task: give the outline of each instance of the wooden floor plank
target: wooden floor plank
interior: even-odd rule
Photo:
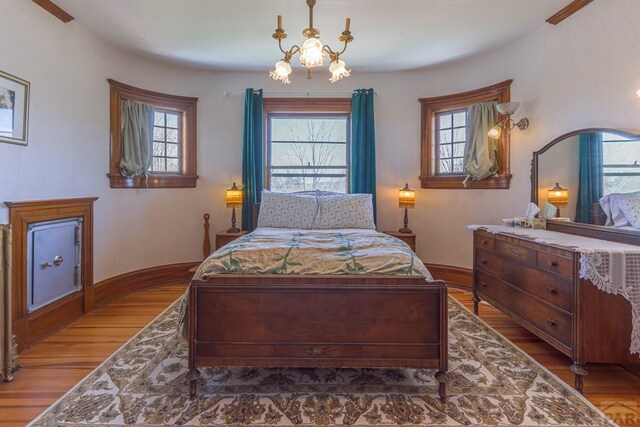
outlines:
[[[101,307],[20,354],[21,369],[12,383],[0,384],[0,426],[23,426],[44,410],[88,374],[165,309],[170,304],[184,293],[185,285],[171,285],[135,293]],[[569,369],[570,359],[556,350],[489,305],[483,304],[479,310],[482,319],[562,379],[570,383],[574,378]],[[615,365],[589,365],[589,374],[585,379],[585,396],[597,406],[610,404],[614,402],[628,402],[640,408],[640,378]],[[451,288],[450,293],[468,308],[472,308],[471,294]],[[636,418],[640,425],[640,414]]]

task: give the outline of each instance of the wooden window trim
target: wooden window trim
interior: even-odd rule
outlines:
[[[269,189],[270,187],[270,179],[269,168],[270,162],[268,145],[270,137],[267,131],[269,128],[269,119],[272,115],[293,114],[348,114],[348,119],[347,127],[351,127],[352,98],[264,98],[263,102],[264,114],[264,141],[263,145],[264,149],[264,165],[263,187]],[[350,187],[349,179],[351,162],[349,158],[350,152],[351,136],[349,131],[347,135],[347,192]]]
[[[110,163],[108,176],[111,188],[191,188],[196,187],[197,176],[197,104],[198,98],[165,94],[138,88],[108,79],[110,86]],[[121,106],[123,100],[131,100],[152,105],[163,109],[182,112],[182,162],[180,174],[170,173],[150,173],[148,177],[126,177],[121,175],[119,167],[122,149],[121,136]]]
[[[499,175],[479,181],[469,180],[466,187],[463,185],[464,175],[436,175],[433,162],[434,148],[431,136],[433,132],[434,120],[436,113],[443,111],[453,110],[467,107],[471,104],[493,100],[502,103],[510,101],[510,86],[513,80],[507,80],[497,84],[474,90],[450,95],[426,98],[420,98],[421,110],[421,174],[420,178],[421,188],[438,189],[508,189],[510,185],[510,180],[512,176],[510,172],[510,141],[509,132],[503,132],[499,142]]]

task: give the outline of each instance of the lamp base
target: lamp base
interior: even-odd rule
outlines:
[[[225,231],[228,233],[239,233],[241,230],[239,228],[235,227],[232,227],[228,229]]]
[[[406,233],[410,234],[414,232],[409,228],[408,227],[404,227],[397,230],[401,233]]]

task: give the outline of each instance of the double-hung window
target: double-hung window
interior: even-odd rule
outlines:
[[[348,192],[349,187],[350,117],[350,100],[322,99],[283,99],[275,100],[265,99],[266,126],[265,187],[273,191],[286,192],[309,191],[318,190],[340,192]]]

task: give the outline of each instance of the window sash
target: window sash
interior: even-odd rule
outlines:
[[[265,141],[266,148],[265,175],[264,184],[266,188],[271,189],[271,178],[281,178],[285,177],[294,178],[345,178],[345,192],[349,192],[350,148],[351,131],[350,120],[351,120],[350,113],[334,112],[321,113],[315,112],[306,112],[296,113],[278,112],[276,113],[267,113],[266,118],[267,129]],[[345,131],[345,141],[310,141],[271,139],[273,127],[273,119],[289,119],[287,118],[296,119],[318,120],[329,119],[344,119]],[[273,144],[317,144],[344,145],[346,164],[309,166],[289,165],[273,165],[272,156],[273,152],[272,147]],[[344,169],[344,173],[336,174],[318,174],[314,173],[310,174],[306,173],[294,174],[273,172],[276,170],[285,170],[285,169],[302,171],[307,170],[335,170]]]

